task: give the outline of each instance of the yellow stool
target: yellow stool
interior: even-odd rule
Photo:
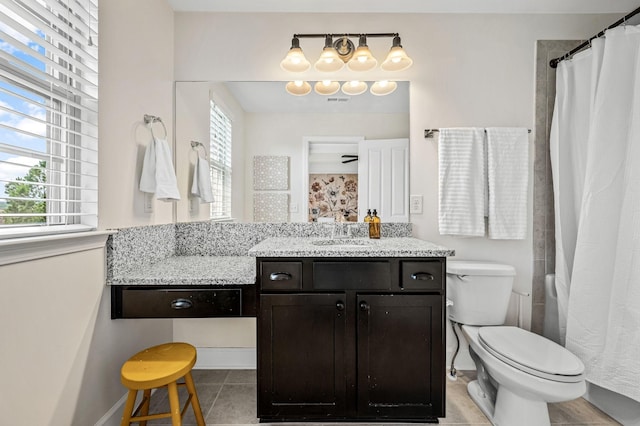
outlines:
[[[191,402],[198,426],[206,426],[191,374],[191,370],[196,361],[196,350],[192,345],[185,343],[167,343],[146,349],[136,354],[124,363],[121,370],[121,381],[129,390],[128,396],[125,406],[121,426],[128,426],[133,422],[138,422],[142,426],[146,426],[146,421],[161,418],[171,418],[173,426],[182,426],[182,417]],[[171,412],[149,415],[150,398],[152,389],[167,386]],[[189,395],[184,407],[180,409],[177,387],[186,385]],[[134,412],[134,407],[138,390],[143,390],[143,399]],[[177,379],[184,377],[185,383],[177,383]]]

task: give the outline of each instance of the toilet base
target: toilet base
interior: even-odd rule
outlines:
[[[498,389],[497,398],[495,404],[483,392],[477,380],[468,383],[467,389],[471,398],[494,426],[509,426],[513,425],[526,426],[546,426],[550,425],[547,402],[530,400],[515,394],[502,386]]]

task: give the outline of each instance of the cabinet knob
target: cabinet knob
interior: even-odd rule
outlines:
[[[344,302],[340,301],[339,300],[336,304],[336,309],[339,311],[343,311],[345,309],[345,305]]]
[[[369,304],[365,301],[361,301],[359,305],[361,311],[368,311],[370,307]]]
[[[193,304],[190,300],[182,298],[178,299],[176,299],[172,301],[170,305],[172,309],[179,310],[192,308]]]
[[[274,272],[270,274],[269,279],[272,281],[276,281],[289,280],[293,277],[290,273],[284,272]]]
[[[425,280],[425,281],[429,280],[433,280],[435,279],[433,275],[429,273],[425,272],[417,272],[411,274],[411,279],[416,280]]]

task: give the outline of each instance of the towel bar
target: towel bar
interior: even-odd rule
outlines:
[[[201,142],[195,141],[192,140],[190,143],[193,150],[197,152],[199,156],[199,148],[202,147],[202,151],[204,155],[204,159],[207,159],[207,152],[205,147]]]
[[[154,133],[153,132],[153,126],[152,128],[153,123],[158,122],[161,124],[165,132],[165,140],[168,136],[168,133],[166,127],[164,123],[160,117],[151,115],[145,114],[143,118],[144,122],[150,130],[154,138],[156,137]]]
[[[434,134],[435,132],[439,132],[439,129],[425,129],[424,133],[424,137],[427,138],[434,138]],[[531,129],[528,129],[528,133],[531,133]],[[485,131],[486,133],[486,130]]]

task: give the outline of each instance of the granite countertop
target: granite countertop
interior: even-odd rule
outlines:
[[[258,257],[440,257],[453,256],[455,251],[426,241],[411,237],[391,238],[383,238],[376,240],[365,238],[332,239],[324,238],[303,238],[287,237],[285,238],[268,238],[250,249],[248,255]]]
[[[173,256],[154,263],[139,267],[112,278],[110,285],[232,285],[255,284],[256,272],[256,261],[254,257],[246,256]]]

